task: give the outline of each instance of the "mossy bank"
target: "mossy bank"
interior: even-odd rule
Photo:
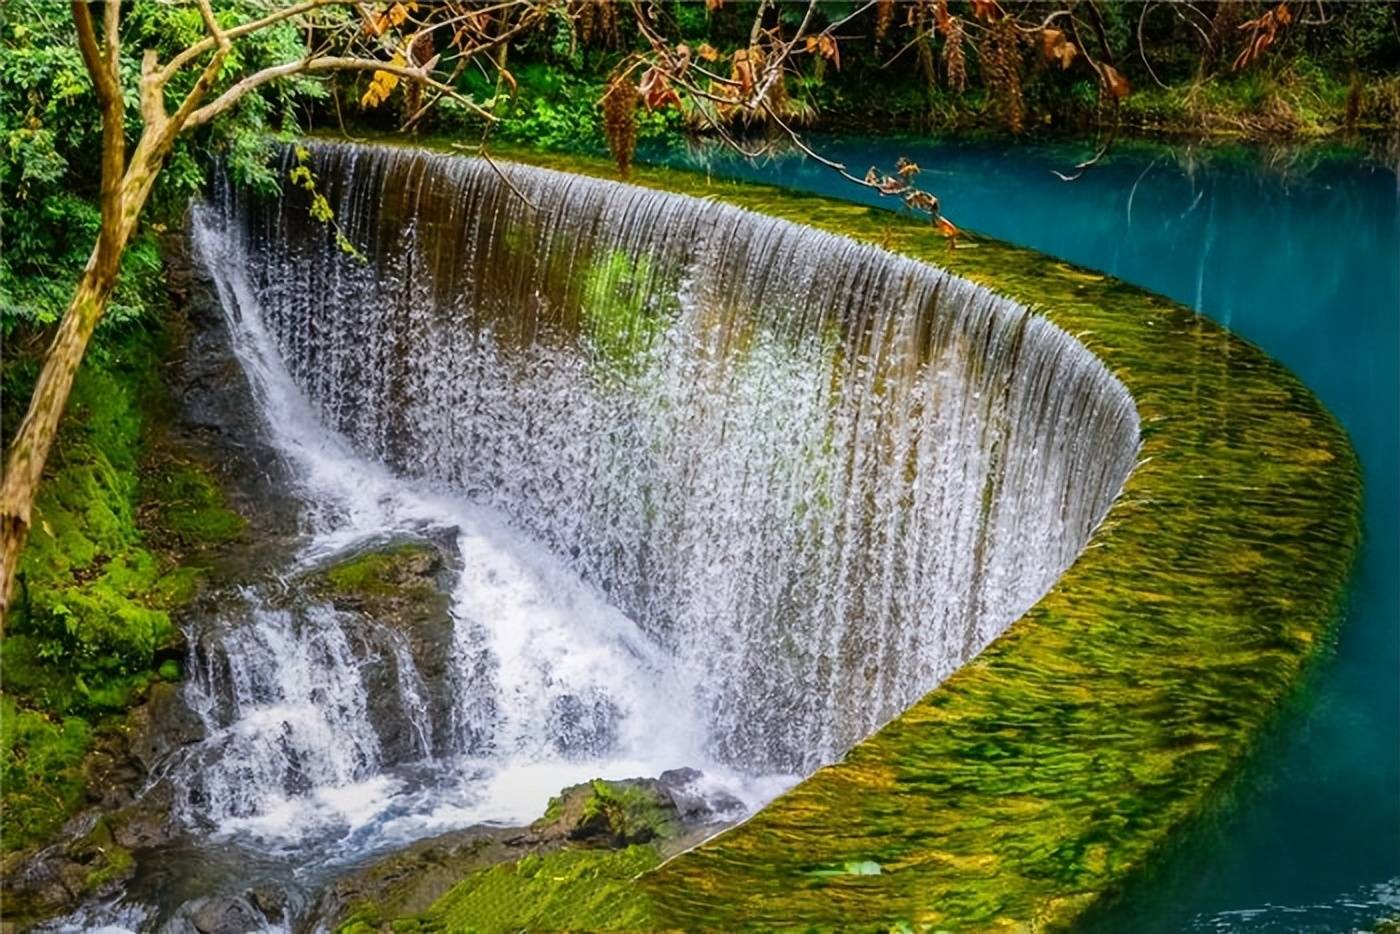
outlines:
[[[245,520],[226,506],[218,481],[205,463],[164,431],[171,403],[162,370],[181,340],[181,330],[159,277],[145,283],[146,320],[107,330],[81,369],[36,504],[30,538],[21,562],[14,604],[0,647],[0,771],[5,819],[0,844],[9,853],[49,841],[73,813],[102,794],[94,784],[94,753],[120,743],[127,730],[126,711],[147,699],[154,685],[179,681],[185,651],[177,614],[195,598],[215,553],[244,534]],[[7,353],[4,373],[6,435],[18,421],[37,365],[32,355]],[[10,346],[42,345],[12,334]]]

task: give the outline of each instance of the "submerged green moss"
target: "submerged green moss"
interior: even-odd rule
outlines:
[[[490,932],[528,930],[591,930],[611,928],[651,929],[649,901],[633,882],[639,874],[660,864],[659,852],[652,846],[634,845],[618,850],[568,849],[542,855],[527,856],[515,863],[494,867],[469,876],[439,900],[419,921],[423,929]]]
[[[585,276],[581,313],[592,347],[613,365],[626,363],[648,347],[669,323],[669,316],[660,309],[652,307],[652,297],[658,291],[649,287],[653,277],[651,258],[644,255],[637,258],[618,248],[594,260]]]
[[[1270,725],[1329,635],[1357,543],[1360,485],[1354,453],[1337,423],[1298,380],[1251,345],[1180,305],[1101,275],[993,240],[967,237],[955,251],[930,227],[859,205],[662,169],[636,169],[633,183],[711,198],[849,236],[940,265],[1034,307],[1086,344],[1130,390],[1143,423],[1141,461],[1085,553],[1038,604],[982,653],[894,721],[743,824],[639,877],[635,890],[617,876],[600,876],[611,912],[553,897],[549,884],[479,887],[519,906],[513,915],[467,883],[439,916],[462,931],[506,917],[558,928],[873,930],[1049,930],[1066,928],[1148,866],[1166,842],[1206,809]],[[609,178],[613,170],[602,160],[499,150],[534,164]],[[561,871],[562,892],[578,881]]]

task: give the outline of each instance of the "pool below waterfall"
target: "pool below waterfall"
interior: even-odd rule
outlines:
[[[1087,145],[941,144],[925,140],[817,139],[822,152],[862,173],[871,164],[890,170],[901,155],[921,165],[923,187],[936,192],[957,224],[1104,272],[1183,302],[1241,334],[1297,373],[1343,423],[1360,457],[1365,481],[1364,536],[1335,656],[1325,662],[1301,709],[1290,716],[1228,817],[1182,849],[1123,912],[1105,922],[1105,930],[1326,932],[1359,928],[1400,913],[1400,602],[1400,299],[1400,195],[1395,168],[1327,150],[1280,153],[1240,148],[1206,154],[1188,147],[1124,145],[1072,184],[1054,176],[1088,155]],[[875,204],[881,199],[796,156],[752,166],[724,158],[710,161],[710,172]]]

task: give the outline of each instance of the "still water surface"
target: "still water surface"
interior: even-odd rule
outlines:
[[[1400,192],[1395,166],[1318,150],[1289,156],[1242,149],[1206,153],[1188,147],[1126,146],[1070,184],[1054,176],[1089,154],[1078,146],[831,138],[817,140],[820,151],[861,175],[872,164],[890,172],[901,155],[922,166],[921,184],[941,197],[945,213],[959,225],[1091,267],[1186,303],[1257,344],[1297,373],[1344,424],[1360,457],[1365,479],[1365,534],[1335,655],[1325,663],[1305,704],[1263,756],[1259,774],[1221,824],[1192,840],[1102,929],[1143,931],[1320,932],[1368,930],[1377,919],[1400,916],[1400,459]],[[751,165],[735,159],[708,160],[711,172],[892,207],[897,205],[798,155]]]

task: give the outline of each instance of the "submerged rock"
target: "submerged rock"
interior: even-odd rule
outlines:
[[[738,819],[746,809],[743,802],[727,791],[703,788],[704,774],[690,767],[663,771],[658,780],[676,807],[682,823],[689,828],[705,827]]]
[[[186,914],[189,923],[198,934],[237,934],[266,928],[268,921],[274,920],[253,904],[251,892],[249,897],[235,896],[211,896],[197,900],[186,907]]]

